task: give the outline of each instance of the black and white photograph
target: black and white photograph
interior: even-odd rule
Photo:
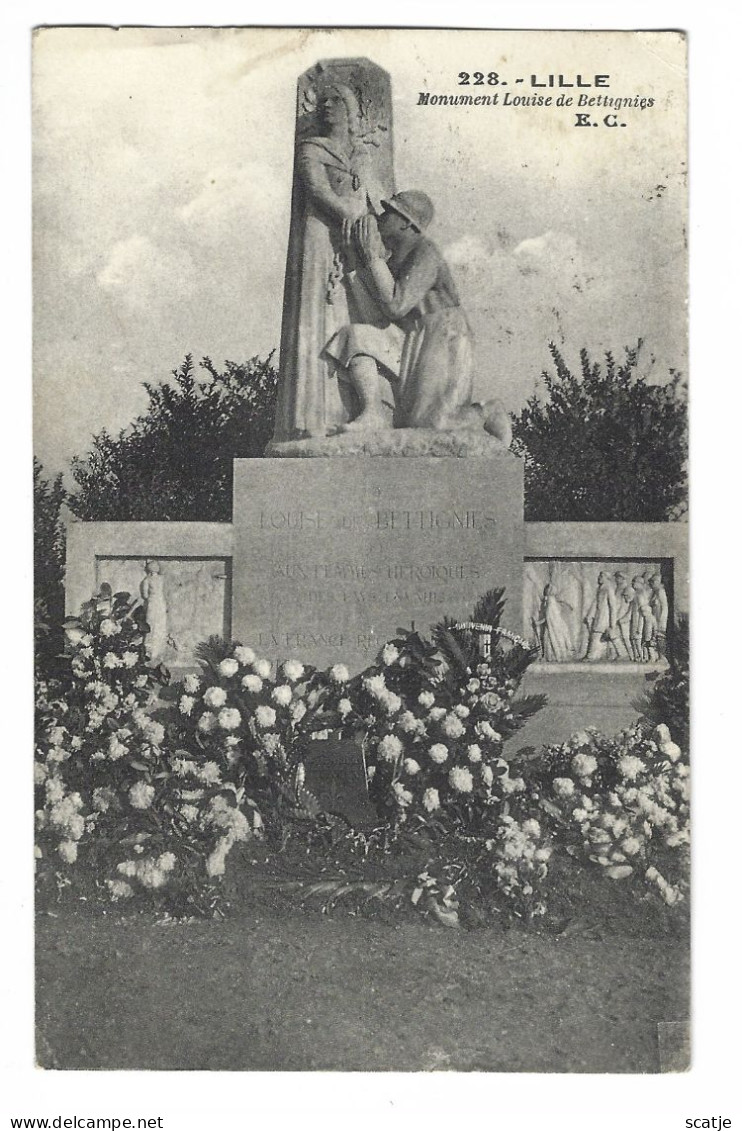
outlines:
[[[371,29],[41,27],[33,35],[36,972],[37,1063],[47,1069],[405,1072],[665,1073],[689,1068],[689,730],[686,39],[682,31],[558,32]]]
[[[7,126],[7,310],[16,321],[8,355],[4,450],[8,506],[4,583],[11,733],[1,901],[7,906],[6,1037],[0,1056],[10,1127],[177,1130],[286,1121],[365,1127],[476,1122],[535,1130],[732,1128],[734,804],[734,626],[730,580],[735,418],[731,224],[732,25],[661,2],[598,10],[540,3],[409,7],[346,14],[331,2],[259,13],[217,0],[213,7],[50,5],[10,0],[0,91]]]

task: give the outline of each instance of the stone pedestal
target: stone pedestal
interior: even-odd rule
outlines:
[[[343,662],[355,673],[372,662],[379,647],[401,627],[426,629],[446,615],[466,619],[476,601],[487,589],[504,586],[507,603],[503,626],[521,632],[524,541],[522,461],[504,449],[484,457],[383,459],[365,458],[300,458],[235,460],[234,468],[232,635],[274,661],[295,658],[320,666]]]

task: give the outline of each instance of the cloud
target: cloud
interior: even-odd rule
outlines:
[[[169,302],[176,298],[182,298],[192,293],[195,285],[195,271],[193,261],[188,251],[180,247],[175,248],[158,245],[146,235],[136,235],[114,243],[110,249],[106,262],[96,276],[99,286],[107,293],[131,307],[139,309],[150,308],[152,304],[165,298]]]
[[[176,210],[176,215],[194,239],[209,238],[228,230],[232,239],[235,230],[248,224],[256,237],[275,235],[278,224],[283,222],[290,209],[290,180],[268,166],[257,162],[249,162],[241,165],[213,167],[204,174],[199,192]]]

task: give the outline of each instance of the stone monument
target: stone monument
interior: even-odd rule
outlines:
[[[508,450],[511,430],[500,403],[473,404],[473,339],[451,270],[427,230],[434,226],[435,202],[420,188],[394,189],[390,77],[367,59],[346,59],[321,62],[299,78],[292,211],[284,294],[278,403],[275,433],[264,460],[237,460],[234,477],[234,634],[278,661],[293,655],[317,664],[345,663],[357,671],[372,661],[379,646],[402,626],[426,627],[445,616],[466,617],[478,597],[490,587],[506,586],[509,628],[520,628],[523,548],[522,466]]]

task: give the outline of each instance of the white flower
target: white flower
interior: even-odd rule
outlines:
[[[165,736],[165,730],[163,725],[155,720],[149,720],[143,729],[146,739],[153,745],[160,746],[164,740]]]
[[[291,710],[291,717],[294,722],[300,722],[305,715],[307,710],[306,704],[303,701],[299,700],[292,705]]]
[[[454,766],[450,771],[448,777],[449,782],[454,790],[458,792],[465,793],[471,792],[473,788],[473,778],[470,770],[464,767]]]
[[[497,741],[500,739],[500,735],[494,729],[488,720],[482,720],[475,725],[475,732],[480,738],[492,741]]]
[[[521,827],[524,832],[533,838],[541,836],[541,830],[539,822],[535,819],[531,818],[524,821]]]
[[[260,692],[263,686],[263,682],[260,677],[254,674],[248,674],[241,680],[242,687],[251,692],[256,693]]]
[[[494,776],[492,768],[487,764],[482,764],[481,771],[482,778],[486,786],[490,787],[493,784]]]
[[[136,678],[134,685],[138,688],[146,688],[148,681],[148,676],[145,672]]]
[[[121,874],[132,878],[136,876],[137,872],[137,862],[132,860],[127,860],[119,863],[116,870]]]
[[[574,734],[570,741],[573,746],[583,746],[591,744],[591,737],[589,731],[584,730]]]
[[[109,889],[110,897],[114,902],[120,899],[132,897],[134,893],[132,888],[126,881],[120,880],[114,880],[106,879],[106,885]]]
[[[470,713],[470,709],[466,705],[462,704],[457,704],[453,709],[455,715],[463,719],[468,717]]]
[[[155,790],[153,786],[143,781],[137,781],[131,788],[128,794],[131,805],[135,808],[143,810],[149,808],[155,795]]]
[[[630,755],[623,755],[618,761],[618,768],[623,777],[628,780],[635,780],[639,774],[646,769],[645,763],[640,758]]]
[[[346,716],[352,711],[352,706],[351,701],[347,698],[342,698],[338,703],[338,711],[342,718]]]
[[[640,840],[635,837],[630,837],[621,843],[621,848],[625,855],[630,856],[636,855],[637,853],[641,851],[642,845]]]
[[[402,744],[398,737],[394,735],[387,735],[379,742],[378,749],[379,756],[386,761],[395,761],[402,752]]]
[[[272,697],[275,702],[282,706],[286,706],[291,702],[292,696],[292,689],[288,684],[275,686],[272,692]]]
[[[429,714],[429,718],[433,721],[439,721],[445,717],[446,713],[446,709],[440,706],[435,706],[430,709]]]
[[[543,847],[536,850],[534,854],[534,859],[538,862],[543,863],[549,860],[552,854],[552,849],[547,847]]]
[[[420,771],[420,766],[418,762],[409,757],[405,759],[403,764],[405,772],[412,776],[417,775]]]
[[[468,760],[472,763],[476,763],[481,762],[482,756],[482,752],[480,746],[476,744],[472,744],[467,749],[467,754]]]
[[[218,666],[218,670],[221,675],[226,678],[230,678],[239,672],[239,664],[237,659],[230,657],[221,660]]]
[[[179,705],[179,709],[182,714],[186,715],[190,715],[195,703],[195,697],[184,695],[180,697]]]
[[[196,763],[193,760],[177,757],[172,760],[172,766],[173,772],[179,776],[185,777],[189,774],[195,774],[197,769]]]
[[[219,767],[217,763],[213,761],[208,761],[199,768],[196,775],[205,785],[213,785],[217,784],[221,781],[221,777]]]
[[[335,664],[330,670],[330,676],[332,680],[338,683],[346,682],[351,677],[348,668],[342,664]]]
[[[298,660],[287,660],[282,667],[282,671],[287,678],[295,682],[301,679],[304,674],[304,667]]]
[[[597,761],[594,755],[579,753],[573,757],[571,765],[574,772],[581,778],[589,778],[597,769]]]
[[[281,749],[281,741],[279,735],[274,732],[264,734],[262,740],[263,748],[268,755],[272,756],[278,753]]]
[[[575,791],[575,782],[570,778],[564,778],[560,777],[553,780],[553,789],[555,794],[560,797],[565,798],[571,797]]]
[[[470,693],[474,693],[480,690],[481,685],[480,680],[474,678],[469,680],[466,686],[466,688]]]
[[[174,853],[170,852],[166,852],[161,854],[157,862],[159,868],[164,871],[167,872],[171,871],[175,866],[177,862],[177,859]]]
[[[418,697],[418,703],[425,708],[431,708],[435,702],[435,695],[429,691],[422,691]]]
[[[71,839],[76,841],[80,839],[84,833],[85,825],[84,818],[79,814],[75,814],[70,816],[66,824],[66,828]]]
[[[105,653],[103,660],[103,667],[110,670],[114,669],[121,666],[121,660],[119,656],[112,652]]]
[[[235,730],[241,725],[241,715],[238,709],[225,707],[219,712],[218,719],[218,723],[221,728],[225,730]]]
[[[209,708],[218,709],[226,703],[227,697],[227,693],[222,687],[212,686],[207,689],[203,696],[204,701]]]
[[[413,794],[404,788],[401,782],[398,781],[394,783],[392,788],[399,806],[405,807],[411,803],[413,799]]]
[[[382,661],[386,666],[393,664],[399,657],[399,651],[395,645],[391,643],[387,643],[382,650]]]
[[[100,625],[99,631],[101,636],[106,637],[111,637],[120,633],[121,629],[119,624],[111,619],[104,619]]]
[[[77,860],[78,846],[76,842],[72,840],[69,840],[60,842],[58,849],[59,854],[65,862],[69,864],[73,863]]]
[[[116,761],[125,756],[128,752],[127,747],[119,741],[115,734],[109,738],[108,756],[111,761]]]
[[[266,659],[259,659],[253,662],[254,671],[263,679],[267,678],[270,674],[271,670],[271,663]]]
[[[440,802],[438,790],[434,788],[430,787],[425,790],[422,799],[423,806],[428,812],[432,812],[440,808]]]
[[[442,728],[447,737],[454,739],[461,737],[465,732],[465,728],[459,717],[454,714],[449,714],[444,719],[442,723]]]
[[[364,686],[366,690],[377,698],[380,698],[386,690],[385,680],[383,674],[378,674],[364,679]]]
[[[204,733],[211,733],[215,728],[217,724],[216,716],[210,712],[206,712],[200,716],[198,723],[198,729]]]
[[[198,808],[192,804],[188,803],[181,806],[180,811],[183,817],[187,822],[192,823],[196,821],[198,817]]]
[[[448,757],[448,749],[443,743],[437,743],[430,747],[429,752],[430,757],[435,763],[440,764],[444,763]]]
[[[256,721],[260,727],[266,728],[274,725],[276,721],[276,712],[272,707],[265,705],[260,705],[256,708],[255,715]]]
[[[659,724],[652,733],[655,740],[660,746],[665,743],[671,741],[671,734],[667,724]]]
[[[680,747],[673,742],[668,740],[660,745],[660,752],[672,762],[676,762],[681,756],[682,752]]]
[[[400,710],[402,701],[400,697],[391,691],[387,691],[379,697],[384,709],[390,714],[394,714]]]
[[[246,666],[251,665],[255,660],[256,656],[254,651],[250,648],[246,646],[237,646],[234,650],[234,656],[241,665]]]
[[[42,762],[34,761],[34,783],[37,785],[42,785],[46,780],[48,773],[45,765]]]
[[[194,695],[199,691],[200,685],[199,677],[192,673],[186,675],[184,682],[184,689],[187,694]]]
[[[146,887],[152,889],[156,889],[162,886],[166,881],[166,875],[157,865],[154,860],[148,860],[143,862],[137,871],[137,875],[141,883]]]

